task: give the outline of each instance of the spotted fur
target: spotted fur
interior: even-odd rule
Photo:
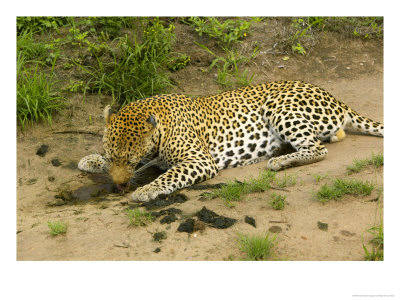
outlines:
[[[161,164],[169,170],[149,184],[142,187],[133,192],[132,199],[136,201],[147,201],[161,194],[166,194],[204,180],[214,177],[222,169],[246,165],[269,159],[267,167],[274,170],[316,162],[324,158],[328,152],[322,142],[338,142],[344,138],[347,129],[383,138],[384,128],[382,124],[363,117],[321,88],[308,83],[297,81],[281,81],[245,87],[211,96],[195,98],[174,94],[156,96],[138,101],[125,106],[117,115],[109,114],[109,108],[105,109],[106,128],[104,133],[103,142],[105,153],[104,157],[91,155],[83,158],[79,164],[79,169],[88,172],[99,172],[108,171],[116,184],[126,183],[134,176],[138,163]],[[291,145],[295,152],[279,156],[281,148],[287,144]]]

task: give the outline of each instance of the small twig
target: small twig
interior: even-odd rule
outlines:
[[[60,131],[52,132],[52,134],[88,134],[103,137],[103,134],[98,133],[89,131],[81,130],[70,130],[66,131]]]
[[[112,246],[116,247],[125,248],[129,248],[130,246],[130,245],[124,242],[123,244],[115,244]]]
[[[287,192],[291,192],[289,190],[282,188],[275,187],[271,187],[271,189],[283,191]]]
[[[270,220],[269,223],[289,223],[286,221],[278,221]]]

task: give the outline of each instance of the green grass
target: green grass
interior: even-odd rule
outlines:
[[[282,210],[285,206],[285,202],[286,196],[281,195],[274,193],[272,193],[271,197],[270,195],[270,199],[269,203],[272,208],[276,210]]]
[[[51,121],[52,115],[63,107],[63,93],[96,93],[109,95],[121,106],[133,101],[165,92],[174,85],[170,77],[170,73],[184,68],[190,61],[190,57],[184,54],[171,51],[175,41],[174,26],[157,18],[137,17],[87,17],[81,18],[17,17],[17,119],[23,129],[27,123],[31,123],[41,120]],[[53,31],[57,31],[57,39],[53,38]],[[121,29],[127,30],[121,35]],[[61,78],[60,82],[54,79]]]
[[[372,239],[368,242],[372,244],[372,249],[370,252],[368,249],[363,242],[363,247],[365,256],[365,260],[370,261],[383,261],[384,256],[383,252],[384,238],[383,228],[383,224],[382,219],[380,223],[378,226],[373,226],[369,229],[367,231],[372,237]]]
[[[348,37],[366,39],[379,38],[383,38],[383,17],[376,17],[372,16],[370,17],[307,17],[307,22],[312,25],[315,30],[337,32],[344,35]]]
[[[47,223],[50,230],[50,232],[49,232],[52,236],[56,236],[61,234],[65,234],[69,225],[69,223],[67,222],[58,221],[52,222],[53,221],[48,221]]]
[[[17,36],[17,53],[22,53],[26,61],[32,61],[30,60],[39,61],[44,61],[47,57],[48,51],[44,43],[35,42],[33,36],[33,32],[28,30],[26,30]]]
[[[239,53],[239,51],[233,46],[237,43],[241,42],[244,38],[250,34],[250,29],[253,24],[260,22],[261,18],[253,18],[249,21],[244,19],[236,18],[229,19],[222,21],[214,17],[207,17],[203,18],[195,17],[191,17],[186,22],[192,26],[201,37],[204,34],[211,38],[216,40],[224,55],[217,55],[206,46],[197,42],[196,44],[214,57],[213,61],[210,65],[209,72],[215,67],[217,71],[216,81],[226,89],[234,87],[250,85],[255,77],[255,73],[250,74],[247,68],[243,70],[240,66],[245,64],[257,55],[258,51],[258,46],[255,47],[252,54],[248,57]]]
[[[270,170],[266,170],[266,171],[260,173],[258,177],[256,178],[251,178],[245,181],[245,192],[247,193],[262,192],[269,190],[271,188],[272,184],[276,179],[276,172]]]
[[[255,58],[258,52],[258,47],[255,47],[252,54],[249,57],[239,54],[237,50],[224,47],[222,49],[225,55],[224,56],[220,56],[216,54],[204,45],[197,42],[194,43],[202,48],[214,57],[214,58],[210,65],[209,70],[210,72],[215,66],[217,69],[217,74],[216,81],[225,88],[231,88],[235,86],[245,86],[251,84],[254,78],[255,73],[250,75],[248,69],[241,72],[239,66],[248,62],[253,58]]]
[[[196,31],[201,36],[204,34],[214,39],[223,46],[232,46],[232,44],[240,42],[244,38],[250,33],[252,25],[261,21],[261,18],[253,18],[249,21],[241,18],[228,19],[224,21],[219,20],[214,17],[190,17],[187,21]]]
[[[95,62],[93,66],[87,66],[78,61],[75,61],[76,65],[83,71],[86,82],[91,92],[95,92],[112,95],[115,100],[122,106],[130,102],[164,92],[169,88],[173,87],[173,83],[169,78],[169,70],[177,70],[185,66],[190,59],[188,56],[171,52],[172,47],[175,42],[174,25],[170,24],[168,27],[164,27],[163,22],[156,18],[152,20],[145,18],[141,18],[142,36],[140,40],[136,31],[133,37],[126,35],[118,40],[117,48],[107,47],[102,52],[101,56],[93,55]],[[94,54],[97,50],[94,43],[91,43]]]
[[[270,257],[273,252],[273,248],[276,244],[276,235],[271,237],[269,233],[265,234],[257,235],[252,236],[243,234],[238,235],[238,249],[246,254],[245,260],[254,261],[265,260]]]
[[[50,75],[38,71],[38,65],[33,69],[24,69],[21,62],[17,62],[18,71],[17,76],[17,117],[22,128],[23,129],[27,123],[33,123],[33,121],[43,120],[51,123],[53,113],[61,110],[64,106],[64,99],[59,95],[55,86],[55,82],[51,74]]]
[[[33,32],[26,29],[17,36],[17,118],[23,130],[27,123],[43,120],[51,124],[52,115],[64,107],[64,99],[59,93],[55,83],[53,70],[59,55],[59,49],[52,44],[48,44],[41,42],[35,42],[33,36]]]
[[[216,189],[209,193],[204,194],[204,197],[210,199],[217,198],[221,198],[224,202],[227,207],[234,207],[235,203],[234,202],[242,200],[246,195],[253,193],[264,192],[269,190],[275,186],[281,188],[295,185],[297,182],[296,176],[288,175],[285,173],[283,177],[277,177],[275,171],[267,170],[260,173],[258,177],[254,178],[247,179],[243,182],[235,181],[227,182],[227,184],[218,189]],[[283,210],[284,204],[283,204],[285,196],[281,196],[273,195],[272,197],[277,199],[277,207],[281,206]],[[279,199],[283,197],[283,201]]]
[[[151,213],[139,210],[140,209],[127,209],[126,212],[130,225],[135,226],[144,226],[150,224],[154,220],[154,216],[151,215]]]
[[[60,27],[68,23],[69,18],[63,17],[17,17],[17,33],[18,35],[25,31],[29,31],[41,33],[45,32],[58,31],[59,27]]]
[[[383,154],[373,154],[372,153],[371,158],[361,159],[363,160],[357,159],[354,160],[352,165],[347,167],[348,174],[357,173],[365,169],[369,166],[372,166],[376,168],[383,166],[384,162]]]
[[[313,176],[314,178],[317,183],[328,177],[328,174],[321,175],[317,174],[314,174]]]
[[[235,206],[234,201],[238,201],[242,199],[242,197],[246,194],[245,185],[244,183],[236,181],[230,181],[232,182],[227,182],[226,185],[225,185],[218,189],[216,189],[209,193],[205,194],[205,197],[209,199],[217,198],[221,198],[224,202],[227,207],[233,207]]]
[[[349,194],[359,196],[363,196],[370,195],[373,189],[374,189],[374,185],[368,181],[364,182],[358,180],[352,179],[339,179],[339,178],[334,181],[332,185],[324,184],[318,191],[316,195],[318,200],[324,203],[331,199],[338,200],[344,196],[344,195]]]
[[[227,207],[234,207],[235,205],[234,201],[239,201],[243,199],[243,197],[251,193],[262,192],[270,189],[272,184],[275,179],[276,172],[268,170],[259,174],[258,178],[251,178],[243,182],[235,181],[227,182],[227,184],[218,189],[216,189],[211,192],[206,194],[205,197],[210,199],[217,198],[221,198],[224,202]]]
[[[290,186],[294,186],[297,182],[297,176],[293,175],[286,175],[286,169],[282,178],[276,178],[275,183],[278,187],[282,188]]]
[[[310,17],[298,17],[290,18],[291,22],[286,31],[282,34],[287,36],[282,38],[281,44],[287,49],[290,48],[294,53],[303,55],[307,53],[318,43],[322,36],[329,32],[335,32],[347,38],[364,39],[379,39],[383,37],[383,17],[325,17],[314,16]]]

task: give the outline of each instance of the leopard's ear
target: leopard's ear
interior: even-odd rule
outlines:
[[[111,107],[112,106],[108,105],[104,108],[103,112],[104,118],[106,122],[106,125],[108,125],[112,123],[116,115],[112,113],[111,112]]]
[[[155,128],[157,124],[157,123],[156,119],[154,115],[152,115],[145,121],[150,124]]]

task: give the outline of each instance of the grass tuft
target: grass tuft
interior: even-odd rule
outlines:
[[[227,182],[225,186],[224,184],[221,188],[213,190],[211,193],[206,193],[206,197],[210,199],[217,198],[222,198],[226,206],[231,208],[235,206],[234,201],[238,201],[242,199],[242,198],[245,194],[245,184],[241,182],[235,181],[230,181],[232,182]]]
[[[238,244],[239,250],[245,252],[246,256],[245,260],[254,261],[265,260],[271,256],[273,248],[276,244],[275,239],[276,241],[277,234],[271,237],[269,233],[265,234],[257,235],[252,236],[243,234],[238,234]]]
[[[130,225],[135,226],[145,226],[151,223],[154,219],[154,217],[151,213],[139,210],[140,209],[127,209],[126,211],[129,221]]]
[[[370,158],[365,159],[361,160],[360,159],[356,159],[353,161],[353,165],[347,167],[348,174],[357,173],[363,170],[369,166],[373,166],[376,168],[383,166],[384,162],[383,154],[372,154]]]
[[[334,181],[333,185],[324,184],[317,193],[318,200],[324,203],[331,199],[338,200],[344,196],[345,194],[349,194],[359,196],[363,196],[370,195],[375,186],[369,182],[363,182],[358,180],[352,179],[339,179],[339,178]]]
[[[285,202],[286,196],[281,195],[274,193],[273,192],[270,198],[270,202],[269,203],[272,208],[276,210],[282,210],[285,206]]]
[[[271,184],[275,181],[276,172],[268,170],[259,174],[258,178],[252,178],[246,181],[242,182],[237,181],[229,182],[225,185],[218,189],[214,190],[210,193],[206,193],[206,197],[210,199],[216,198],[220,198],[224,201],[226,206],[230,207],[234,207],[236,205],[232,202],[242,200],[245,195],[252,193],[258,192],[262,192],[271,189]]]
[[[64,99],[56,92],[55,83],[52,76],[44,73],[38,72],[38,65],[34,70],[26,69],[22,70],[22,65],[17,76],[17,116],[23,130],[26,123],[33,123],[33,121],[43,120],[51,123],[53,113],[61,110],[64,106]]]
[[[237,181],[229,182],[225,185],[218,189],[216,189],[209,193],[204,194],[204,197],[211,199],[216,198],[220,198],[224,201],[226,206],[231,207],[235,207],[234,201],[239,201],[243,199],[246,195],[253,193],[264,192],[270,190],[275,185],[281,188],[295,185],[297,181],[296,176],[283,174],[285,175],[281,178],[276,177],[276,172],[269,170],[267,170],[260,173],[258,177],[249,179],[242,182]],[[275,206],[280,207],[275,209],[283,209],[284,205],[285,196],[273,195],[272,197],[278,202]]]
[[[260,173],[258,177],[256,178],[252,178],[245,182],[246,190],[245,188],[246,193],[263,192],[270,189],[272,184],[276,179],[276,172],[269,170],[263,171],[265,172]]]
[[[53,222],[49,220],[47,223],[49,228],[50,228],[50,232],[49,232],[52,236],[56,236],[61,234],[65,234],[69,225],[69,223],[67,222],[65,223],[61,221],[57,221]]]
[[[276,178],[275,182],[278,187],[282,188],[290,186],[294,186],[297,182],[297,176],[293,175],[287,175],[285,169],[285,172],[282,178]]]
[[[365,260],[370,261],[383,261],[384,256],[383,252],[384,238],[383,227],[383,223],[381,220],[381,223],[377,226],[373,226],[369,229],[367,231],[371,236],[372,234],[372,240],[371,238],[370,242],[373,246],[371,251],[368,250],[364,243],[363,242],[363,247],[365,255]]]

